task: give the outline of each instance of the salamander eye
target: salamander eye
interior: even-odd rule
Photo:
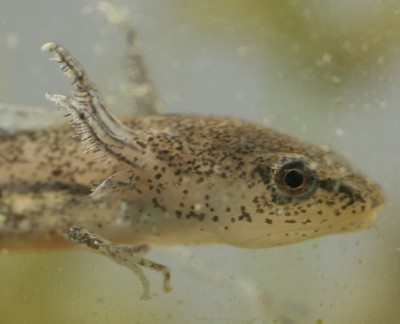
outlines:
[[[316,171],[312,168],[310,166],[306,160],[300,157],[285,157],[275,164],[272,171],[272,179],[275,189],[275,194],[287,198],[307,199],[316,191],[318,179]]]

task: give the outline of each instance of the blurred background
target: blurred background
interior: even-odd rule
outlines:
[[[171,266],[173,290],[169,295],[162,294],[160,275],[147,272],[156,296],[146,302],[139,300],[141,289],[139,282],[130,271],[102,257],[82,251],[27,252],[22,254],[4,254],[0,259],[0,323],[393,323],[400,322],[400,204],[400,126],[400,1],[302,0],[211,0],[197,1],[128,0],[112,2],[133,20],[141,37],[150,72],[168,112],[212,114],[234,116],[257,122],[314,143],[329,144],[381,185],[386,193],[387,203],[373,230],[322,238],[284,247],[259,250],[243,250],[224,246],[188,248],[157,248],[151,252],[150,259]],[[55,40],[72,52],[86,68],[112,108],[120,113],[133,112],[124,93],[126,76],[122,63],[125,53],[125,37],[96,9],[101,2],[85,0],[60,1],[42,0],[30,1],[0,1],[0,102],[6,105],[44,107],[54,114],[54,107],[43,98],[46,91],[67,94],[70,90],[69,82],[40,50],[42,43]],[[50,121],[26,114],[26,122],[43,128]],[[4,114],[1,124],[8,123]]]

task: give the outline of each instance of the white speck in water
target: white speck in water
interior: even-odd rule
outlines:
[[[290,47],[292,51],[297,52],[299,51],[300,47],[300,46],[297,42],[293,42],[291,45],[291,47]]]
[[[3,227],[6,220],[6,216],[2,214],[0,214],[0,228]]]
[[[180,64],[179,60],[173,59],[171,60],[170,60],[168,65],[173,69],[177,69],[181,64]]]
[[[235,101],[242,101],[244,98],[245,97],[243,93],[241,92],[237,92],[234,97]]]
[[[351,51],[353,49],[353,45],[351,41],[347,40],[343,43],[343,48],[348,51]]]
[[[335,130],[335,134],[340,137],[344,137],[345,133],[343,129],[338,128]]]
[[[385,36],[388,40],[389,39],[393,36],[394,33],[392,29],[388,29],[387,31],[386,29]],[[395,14],[399,14],[397,13],[399,12],[395,13]]]
[[[335,100],[335,104],[339,106],[343,104],[344,101],[342,97],[337,97]]]
[[[97,10],[105,14],[109,22],[115,25],[120,24],[125,21],[129,21],[127,15],[127,11],[124,7],[118,8],[115,7],[107,2],[103,1],[101,1],[97,6]]]
[[[272,124],[275,119],[274,117],[270,116],[264,116],[262,119],[262,124],[266,126],[268,126],[272,125]]]
[[[20,43],[19,35],[15,33],[8,33],[6,36],[6,43],[8,47],[10,50],[14,50]]]
[[[322,57],[321,62],[325,65],[332,63],[332,54],[328,53],[324,53]]]
[[[315,64],[320,68],[323,68],[332,64],[333,58],[332,54],[328,53],[324,53],[321,58],[317,59]]]
[[[246,56],[249,52],[249,48],[246,46],[239,46],[237,50],[238,55],[241,56]]]
[[[368,51],[368,50],[370,47],[370,43],[368,42],[366,42],[362,44],[361,47],[363,51]]]
[[[92,50],[95,55],[99,55],[105,52],[106,49],[105,46],[104,46],[100,44],[97,44],[93,46],[93,50]]]
[[[377,63],[381,65],[385,63],[386,60],[384,56],[380,56],[377,60]]]
[[[331,76],[330,80],[332,83],[332,84],[336,85],[340,85],[342,82],[341,78],[339,76],[335,75],[334,75],[332,76]]]
[[[172,104],[174,103],[178,103],[182,101],[182,97],[178,94],[176,93],[172,93],[170,94],[166,94],[165,100],[167,100],[165,101]]]
[[[302,124],[300,128],[303,133],[307,133],[309,129],[309,125],[305,124]]]
[[[312,17],[310,9],[304,9],[302,15],[305,20],[310,20]]]

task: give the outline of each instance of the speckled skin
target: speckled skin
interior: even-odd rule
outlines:
[[[32,247],[52,248],[68,245],[68,241],[107,256],[128,267],[138,275],[144,288],[143,298],[149,298],[149,284],[140,267],[147,267],[164,273],[164,291],[170,290],[168,268],[143,258],[150,245],[223,243],[246,248],[261,248],[298,242],[323,235],[351,231],[370,227],[383,203],[382,193],[378,186],[354,170],[341,158],[326,148],[313,145],[245,121],[225,117],[184,115],[141,115],[123,118],[121,123],[107,110],[98,92],[79,63],[61,47],[53,43],[44,45],[44,50],[52,52],[64,72],[75,79],[73,96],[49,95],[47,97],[67,113],[74,129],[65,125],[57,128],[0,135],[0,244],[1,248]],[[132,247],[122,246],[115,243],[131,243]]]
[[[202,116],[161,115],[128,117],[123,119],[124,123],[135,131],[137,151],[131,159],[135,164],[96,161],[92,154],[83,154],[79,140],[74,137],[70,127],[63,127],[33,132],[23,132],[3,137],[0,146],[0,179],[2,196],[0,213],[8,218],[2,224],[9,226],[12,236],[16,235],[18,224],[14,215],[19,214],[18,222],[34,220],[33,214],[22,210],[10,212],[7,202],[22,194],[27,198],[28,192],[36,202],[28,207],[37,210],[36,232],[31,235],[48,236],[53,230],[56,235],[76,223],[105,222],[117,222],[122,228],[123,236],[117,233],[111,235],[116,242],[168,244],[223,243],[246,247],[264,247],[286,244],[323,235],[370,227],[382,200],[380,190],[371,182],[351,169],[346,162],[334,153],[322,148],[247,122],[224,117]],[[318,187],[311,197],[303,200],[279,199],[266,189],[272,180],[267,176],[283,156],[300,156],[317,165]],[[56,212],[64,217],[54,217],[54,201],[43,202],[43,207],[38,208],[38,199],[50,193],[57,199],[72,201]],[[97,211],[95,205],[109,200],[113,201],[110,214],[105,216]],[[123,215],[113,212],[118,199],[129,205],[130,211]],[[94,187],[112,174],[117,174],[93,193],[94,202],[86,198]],[[344,184],[351,190],[338,192],[339,184]],[[72,208],[68,204],[79,205],[84,201],[83,206]],[[337,184],[326,188],[327,181]],[[46,214],[49,220],[44,221]]]

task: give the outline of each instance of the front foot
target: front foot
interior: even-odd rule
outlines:
[[[143,287],[143,293],[141,297],[142,300],[150,299],[150,284],[141,267],[148,268],[163,273],[163,291],[166,293],[171,291],[170,280],[170,269],[166,266],[154,262],[144,258],[143,257],[150,249],[148,245],[144,244],[134,246],[118,245],[105,239],[100,236],[90,232],[83,227],[77,226],[69,229],[65,237],[70,243],[84,247],[105,256],[122,265],[127,267],[137,275]]]

